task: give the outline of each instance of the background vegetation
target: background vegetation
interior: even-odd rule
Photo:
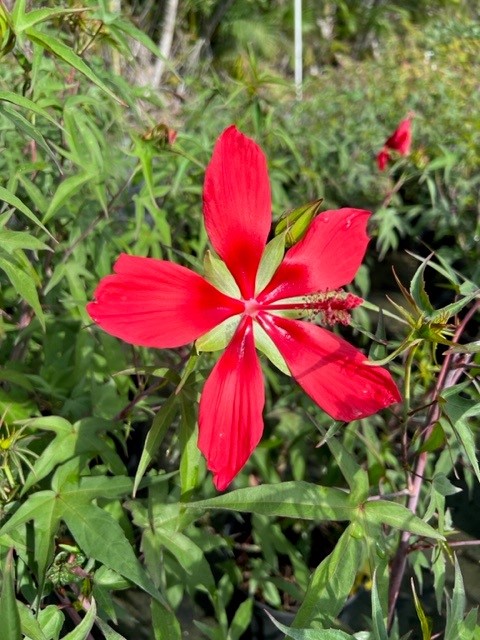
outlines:
[[[293,5],[290,1],[236,0],[131,1],[4,2],[0,9],[0,634],[3,640],[155,638],[177,640],[187,633],[218,640],[277,637],[324,640],[409,637],[427,639],[437,632],[447,640],[480,638],[477,614],[466,597],[461,568],[453,553],[471,542],[457,536],[453,508],[460,495],[473,496],[480,476],[475,447],[479,411],[478,300],[480,221],[480,116],[478,108],[480,45],[478,3],[459,0],[303,2],[304,76],[303,98],[298,101],[293,84]],[[343,334],[378,359],[395,355],[389,365],[405,396],[405,405],[350,425],[335,424],[282,374],[265,367],[267,390],[266,429],[263,440],[228,493],[217,496],[196,445],[196,399],[212,361],[204,355],[193,372],[184,369],[191,349],[159,351],[130,347],[94,328],[84,308],[100,278],[109,273],[119,252],[172,259],[201,271],[207,240],[202,221],[201,196],[204,171],[219,132],[232,122],[262,145],[268,157],[275,216],[321,196],[325,208],[349,206],[372,209],[371,245],[353,289],[368,300]],[[374,156],[407,112],[414,112],[414,150],[383,173],[377,170]],[[296,506],[301,499],[307,505],[301,520]]]

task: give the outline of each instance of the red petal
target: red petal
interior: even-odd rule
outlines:
[[[121,254],[114,267],[115,274],[103,278],[94,293],[95,301],[87,304],[87,310],[91,317],[108,333],[136,345],[160,348],[176,347],[193,341],[227,318],[243,311],[243,304],[221,293],[199,275],[177,264],[161,260]]]
[[[285,359],[292,374],[300,385],[323,410],[336,420],[349,421],[366,417],[375,413],[401,399],[397,386],[386,369],[365,364],[366,356],[340,337],[316,325],[265,315],[263,319],[265,328]]]
[[[251,318],[247,318],[243,321],[228,347],[215,366],[205,384],[200,401],[199,416],[199,447],[206,458],[208,467],[213,472],[215,487],[222,492],[239,472],[246,462],[262,436],[263,428],[262,413],[265,401],[264,383],[260,364],[255,350]]]
[[[211,161],[207,168],[203,194],[205,225],[214,249],[224,261],[235,278],[245,299],[253,297],[256,273],[271,225],[271,194],[266,159],[261,149],[255,142],[238,131],[234,126],[230,126],[221,135],[216,143]]]
[[[412,139],[411,120],[408,116],[406,119],[402,120],[394,132],[387,140],[385,144],[385,147],[398,151],[402,155],[409,155]]]
[[[377,158],[377,164],[378,168],[380,171],[384,171],[390,159],[390,155],[387,149],[385,147],[378,153]]]
[[[259,297],[259,301],[266,302],[322,291],[335,290],[351,282],[357,272],[365,253],[368,242],[366,227],[370,212],[358,209],[344,208],[337,210],[325,211],[314,220],[305,237],[287,252],[283,261],[270,282]]]

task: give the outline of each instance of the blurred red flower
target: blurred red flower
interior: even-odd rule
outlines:
[[[291,318],[316,315],[326,324],[348,323],[350,309],[361,303],[361,299],[339,289],[352,281],[362,261],[367,245],[366,224],[371,212],[348,208],[323,212],[313,221],[303,239],[287,251],[278,267],[266,267],[267,278],[260,277],[268,260],[265,248],[272,221],[270,186],[265,156],[256,143],[231,126],[220,135],[206,172],[203,197],[206,230],[214,249],[223,262],[214,285],[189,269],[168,261],[122,254],[116,262],[113,274],[102,279],[87,309],[93,320],[109,333],[133,344],[159,348],[174,348],[198,339],[201,350],[203,336],[215,328],[224,339],[226,348],[204,385],[199,408],[199,447],[205,456],[217,489],[224,490],[244,465],[262,436],[265,395],[263,377],[256,347],[267,353],[280,368],[293,376],[305,391],[335,420],[349,421],[369,416],[400,399],[399,391],[387,370],[367,364],[365,355],[337,335],[316,324]]]
[[[401,121],[396,129],[390,137],[386,141],[382,149],[377,155],[377,165],[380,171],[384,171],[388,163],[391,159],[391,155],[390,151],[394,151],[403,156],[407,156],[410,152],[412,140],[412,116],[409,115],[408,117]]]

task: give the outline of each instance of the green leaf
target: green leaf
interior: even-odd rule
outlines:
[[[422,640],[431,640],[432,630],[433,625],[431,618],[427,617],[420,601],[416,592],[413,577],[411,580],[411,584],[414,602],[414,603],[418,618],[420,622],[422,634]]]
[[[179,435],[179,441],[181,450],[180,471],[180,479],[182,500],[189,499],[187,498],[198,484],[198,478],[199,466],[201,454],[197,444],[198,440],[198,430],[195,405],[185,392],[180,395],[181,419]]]
[[[13,549],[9,549],[7,555],[3,572],[2,588],[0,596],[0,620],[2,635],[2,640],[22,640],[20,616],[15,596]]]
[[[418,535],[440,540],[445,540],[443,536],[429,525],[422,520],[405,507],[399,504],[382,500],[373,500],[365,502],[362,508],[364,517],[367,523],[370,522],[376,525],[383,524]]]
[[[273,238],[266,246],[262,255],[256,276],[255,289],[255,296],[260,294],[270,281],[283,259],[285,252],[285,232]]]
[[[54,151],[50,147],[44,137],[40,132],[37,127],[33,126],[26,118],[15,110],[9,107],[0,105],[0,112],[14,124],[16,128],[22,131],[30,138],[36,142],[47,154],[56,166],[61,174],[61,169]]]
[[[466,601],[466,594],[462,575],[459,563],[455,555],[455,579],[451,599],[447,599],[446,625],[444,638],[447,640],[457,640],[461,637],[460,630],[465,613]]]
[[[163,439],[174,418],[174,414],[177,408],[177,396],[174,394],[167,399],[157,413],[154,419],[151,427],[147,435],[140,460],[135,476],[133,491],[133,497],[135,495],[141,480],[148,466],[154,458]]]
[[[293,622],[293,627],[302,627],[311,625],[314,621],[325,624],[333,621],[342,609],[353,587],[357,573],[362,564],[364,540],[354,534],[354,526],[349,525],[340,538],[331,554],[325,558],[313,573],[304,598]]]
[[[475,438],[469,423],[469,419],[478,417],[480,410],[480,404],[468,399],[464,398],[459,395],[463,387],[458,385],[442,391],[442,397],[444,401],[442,405],[443,412],[447,419],[463,449],[479,481],[480,481],[480,469],[476,452],[476,445]]]
[[[180,625],[174,613],[158,602],[152,599],[151,604],[152,624],[155,640],[182,640],[182,634]]]
[[[94,624],[97,610],[95,601],[92,597],[88,611],[83,619],[74,630],[63,637],[62,640],[85,640],[87,639]]]
[[[64,623],[64,616],[56,605],[47,605],[44,609],[40,609],[38,613],[38,619],[43,632],[47,637],[48,640],[52,639],[57,640],[59,636]]]
[[[96,506],[76,497],[73,491],[65,498],[61,493],[58,499],[62,506],[62,517],[79,546],[86,554],[102,563],[120,574],[138,586],[154,598],[162,601],[162,597],[138,561],[131,546],[118,522],[107,512]]]
[[[18,266],[0,256],[0,267],[7,275],[10,281],[17,292],[33,309],[43,329],[45,329],[45,317],[39,299],[35,284],[30,275],[26,273]]]
[[[253,598],[249,598],[241,603],[235,613],[229,629],[229,640],[238,640],[248,628],[252,619],[253,605]]]
[[[24,31],[28,38],[56,56],[86,76],[90,81],[96,85],[117,102],[122,103],[109,88],[98,77],[82,59],[69,47],[64,44],[61,40],[45,34],[33,28],[29,28]]]
[[[127,640],[126,638],[116,631],[111,628],[106,622],[99,617],[97,617],[95,621],[96,626],[101,630],[106,640]],[[151,601],[154,602],[156,601]]]
[[[21,627],[22,634],[32,640],[48,640],[41,627],[38,621],[35,617],[31,609],[21,602],[16,601],[20,617]]]
[[[46,250],[53,251],[50,247],[35,237],[26,232],[8,230],[10,229],[0,228],[0,248],[9,253],[13,253],[18,249],[33,250],[31,251],[42,250]]]
[[[170,552],[187,574],[187,581],[191,584],[192,588],[204,588],[212,594],[215,589],[215,582],[209,565],[204,556],[202,549],[192,541],[189,537],[178,531],[173,531],[160,528],[156,528],[154,534],[162,545]]]
[[[266,610],[264,611],[269,617],[274,625],[289,638],[293,640],[355,640],[355,637],[340,630],[336,629],[301,629],[289,628],[279,622]]]
[[[452,346],[448,349],[448,352],[457,353],[461,353],[474,354],[480,352],[480,340],[464,344],[456,344]]]
[[[4,90],[0,90],[0,101],[8,102],[22,108],[28,109],[34,113],[43,117],[62,130],[62,126],[50,115],[48,111],[39,106],[33,101],[20,94]]]
[[[357,464],[355,460],[339,440],[335,438],[331,438],[327,440],[327,444],[336,462],[349,486],[351,493],[350,499],[353,504],[358,504],[365,501],[369,492],[369,482],[368,473]]]
[[[12,206],[22,213],[30,220],[45,231],[53,240],[54,238],[33,212],[16,196],[5,188],[0,186],[0,200],[1,200]]]
[[[222,509],[234,511],[255,513],[273,516],[280,516],[317,521],[328,520],[349,520],[356,509],[349,504],[348,494],[336,488],[324,487],[301,481],[291,481],[275,484],[267,484],[254,487],[235,490],[220,496],[200,501],[187,503],[183,506],[187,509]]]
[[[434,310],[427,293],[425,289],[424,274],[425,269],[431,258],[430,254],[422,263],[418,268],[413,276],[410,286],[410,294],[420,310],[428,316],[430,314],[434,312]]]
[[[204,277],[216,288],[223,293],[231,297],[239,299],[241,298],[241,292],[234,278],[223,261],[207,250],[204,259]]]
[[[81,7],[79,8],[71,8],[67,9],[51,8],[53,9],[46,8],[34,10],[19,16],[15,24],[15,30],[18,34],[35,25],[52,19],[59,16],[85,12],[87,11],[91,11],[91,9],[87,7]]]
[[[61,182],[58,187],[50,202],[50,204],[43,218],[42,223],[47,223],[68,200],[82,188],[84,184],[92,180],[94,174],[86,173],[82,173],[80,174],[70,176]]]
[[[372,594],[371,598],[372,608],[372,629],[374,636],[374,640],[388,640],[388,634],[383,610],[381,604],[378,591],[376,571],[374,573],[372,583]]]

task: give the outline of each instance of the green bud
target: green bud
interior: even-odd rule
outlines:
[[[312,221],[319,212],[323,199],[318,199],[288,212],[281,217],[275,227],[275,237],[285,232],[286,246],[290,247],[303,238],[307,231]]]

